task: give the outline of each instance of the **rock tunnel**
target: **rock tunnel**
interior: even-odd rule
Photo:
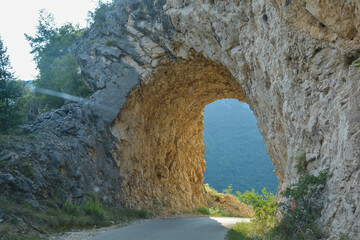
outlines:
[[[359,201],[359,92],[359,69],[344,63],[342,57],[360,48],[359,35],[359,1],[332,1],[314,2],[303,0],[281,1],[217,1],[171,0],[145,1],[116,0],[113,11],[106,16],[106,24],[100,24],[83,36],[83,40],[74,48],[82,73],[97,90],[86,107],[102,124],[97,125],[101,131],[109,126],[114,139],[115,150],[113,156],[120,174],[121,200],[129,207],[150,207],[159,202],[175,209],[188,208],[201,205],[205,202],[203,186],[204,158],[204,149],[202,137],[204,106],[220,98],[234,98],[249,104],[258,120],[258,127],[275,168],[281,190],[298,180],[295,156],[297,151],[302,148],[306,150],[306,170],[315,175],[328,168],[333,174],[325,189],[324,209],[320,221],[331,232],[338,235],[344,231],[350,232],[350,236],[358,235],[360,214]]]
[[[232,76],[228,70],[221,65],[201,57],[196,57],[192,59],[169,64],[163,67],[151,77],[155,80],[137,87],[129,96],[121,112],[111,126],[112,133],[119,140],[116,144],[121,161],[119,165],[123,179],[122,190],[129,207],[147,208],[159,202],[170,205],[168,207],[176,209],[188,209],[206,205],[204,190],[204,180],[203,176],[205,169],[203,134],[204,125],[203,110],[206,105],[216,100],[224,98],[234,98],[240,101],[245,102],[241,87]]]
[[[31,160],[43,173],[38,175],[37,184],[29,183],[24,191],[35,194],[40,199],[48,197],[49,189],[60,183],[61,196],[81,201],[86,192],[96,191],[103,202],[135,208],[151,208],[158,204],[175,209],[186,209],[205,204],[203,181],[204,163],[203,128],[203,109],[208,104],[221,98],[233,98],[249,104],[258,121],[258,127],[275,168],[280,190],[298,182],[295,154],[300,149],[305,149],[305,168],[308,173],[316,175],[327,168],[332,174],[323,192],[324,208],[319,220],[322,227],[336,240],[344,233],[355,239],[360,235],[360,91],[359,70],[355,60],[359,61],[360,43],[360,2],[356,0],[339,1],[331,0],[318,1],[302,0],[241,1],[229,0],[114,0],[113,6],[70,47],[69,51],[76,57],[78,73],[95,92],[89,99],[67,105],[45,114],[23,129],[38,135],[43,151],[26,146],[8,158]],[[17,178],[6,178],[7,182],[22,182],[23,176],[19,171]]]

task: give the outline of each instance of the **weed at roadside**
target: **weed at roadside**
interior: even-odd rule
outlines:
[[[194,214],[205,215],[210,215],[210,210],[208,208],[204,207],[198,207],[199,208],[195,208],[193,211]]]

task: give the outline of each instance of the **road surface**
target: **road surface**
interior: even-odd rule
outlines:
[[[228,230],[238,222],[246,222],[250,221],[249,219],[239,218],[211,217],[188,217],[184,218],[179,218],[159,219],[146,221],[118,229],[103,233],[91,239],[92,240],[223,240]]]

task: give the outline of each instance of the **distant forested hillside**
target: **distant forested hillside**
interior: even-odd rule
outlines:
[[[209,185],[219,191],[225,189],[228,185],[233,184],[234,191],[238,190],[242,192],[253,189],[260,192],[264,186],[270,192],[275,194],[277,190],[278,184],[277,178],[273,172],[274,168],[269,157],[266,152],[262,137],[257,127],[255,117],[247,104],[231,99],[224,99],[212,103],[205,107],[204,114],[205,123],[204,136],[206,168],[205,175],[205,183],[209,183]]]

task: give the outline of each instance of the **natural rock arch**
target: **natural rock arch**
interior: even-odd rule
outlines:
[[[264,138],[265,145],[273,163],[281,189],[298,180],[294,156],[299,149],[305,148],[307,170],[314,175],[327,168],[334,174],[327,184],[325,206],[321,221],[334,236],[344,232],[355,236],[360,228],[359,188],[360,184],[359,171],[359,95],[359,69],[345,65],[341,57],[354,50],[359,49],[360,18],[358,1],[328,1],[314,3],[306,0],[278,1],[206,1],[185,0],[133,1],[117,0],[114,5],[113,12],[106,15],[106,23],[92,29],[84,38],[85,43],[80,43],[75,47],[82,73],[89,77],[89,83],[98,88],[87,107],[103,121],[106,128],[120,114],[129,94],[136,86],[158,81],[152,75],[171,62],[188,61],[193,55],[201,55],[210,61],[210,65],[216,63],[221,64],[242,87],[242,93],[251,107],[258,121],[258,127]],[[124,193],[144,203],[153,196],[136,196],[123,186]],[[115,153],[114,157],[118,163],[124,162],[131,163]],[[123,133],[122,126],[116,131],[112,131],[121,138]],[[122,198],[125,202],[134,200]],[[133,159],[139,161],[138,156]]]
[[[233,97],[247,102],[253,110],[268,153],[274,165],[281,189],[298,180],[294,155],[301,148],[306,148],[306,169],[312,175],[328,168],[333,174],[327,183],[324,195],[324,209],[319,222],[335,240],[343,233],[355,238],[360,235],[360,128],[360,69],[345,63],[342,56],[360,51],[360,2],[356,0],[341,1],[279,0],[222,0],[115,0],[112,9],[101,17],[106,21],[96,23],[69,49],[77,58],[79,71],[96,91],[89,100],[66,105],[60,109],[46,113],[23,130],[37,134],[38,141],[23,140],[23,144],[8,147],[4,161],[24,162],[29,160],[36,170],[36,179],[29,179],[20,172],[2,175],[0,192],[8,195],[13,192],[30,193],[39,200],[53,196],[83,201],[87,192],[94,192],[106,203],[140,207],[159,200],[176,208],[190,207],[205,201],[202,194],[203,148],[200,136],[202,124],[201,112],[205,104],[222,97]],[[189,151],[195,151],[194,170],[189,169],[187,164],[192,164]],[[180,183],[181,179],[186,181],[184,188]],[[166,182],[167,177],[175,183]]]
[[[245,101],[241,87],[224,67],[201,57],[194,57],[193,59],[171,63],[162,67],[152,76],[149,83],[136,87],[129,96],[121,112],[111,126],[112,132],[119,140],[116,144],[118,151],[120,172],[123,178],[122,187],[127,206],[141,208],[152,208],[154,202],[167,203],[167,208],[182,209],[190,209],[195,207],[207,205],[205,196],[203,175],[205,168],[203,137],[204,122],[203,117],[203,110],[206,105],[221,98],[235,98],[241,101]]]

